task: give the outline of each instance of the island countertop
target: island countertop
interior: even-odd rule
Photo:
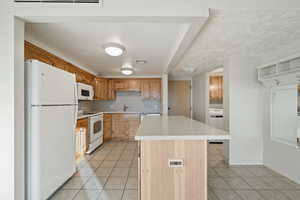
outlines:
[[[148,116],[143,119],[135,137],[135,140],[229,140],[230,138],[229,133],[223,130],[221,130],[195,120],[182,116]]]

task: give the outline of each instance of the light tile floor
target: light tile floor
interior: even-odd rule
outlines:
[[[51,200],[137,200],[137,142],[125,142],[113,141],[104,144],[91,155],[86,157],[78,163],[78,172],[59,190],[54,194]],[[209,187],[208,194],[208,200],[300,200],[300,186],[288,179],[263,166],[229,166],[224,162],[223,155],[223,146],[220,144],[209,144],[208,153],[208,183]]]

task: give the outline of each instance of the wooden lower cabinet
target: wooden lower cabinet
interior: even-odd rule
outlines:
[[[134,138],[138,129],[140,124],[140,119],[138,118],[134,118],[136,119],[128,119],[128,136],[130,140],[134,140]]]
[[[103,130],[104,131],[103,136],[104,142],[108,141],[112,139],[112,114],[108,114],[106,113],[104,114],[103,127],[104,125]]]
[[[152,200],[156,199],[165,200],[207,200],[207,141],[203,140],[192,141],[190,140],[185,140],[151,141],[143,140],[139,142],[139,148],[140,154],[138,159],[139,173],[138,184],[140,200]],[[179,167],[170,167],[170,161],[181,161],[184,163]]]
[[[112,138],[114,139],[121,140],[125,140],[129,138],[129,134],[128,129],[129,129],[128,122],[126,119],[113,119],[112,124]]]
[[[112,114],[112,139],[121,140],[133,140],[140,123],[140,114],[121,114],[117,113],[119,114]]]

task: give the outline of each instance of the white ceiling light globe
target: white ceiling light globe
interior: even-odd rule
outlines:
[[[125,68],[121,69],[122,74],[127,75],[129,75],[133,74],[133,69],[130,69]]]
[[[124,53],[125,49],[126,48],[121,45],[116,43],[109,43],[105,45],[104,44],[104,49],[107,54],[111,56],[120,56]]]
[[[106,50],[105,51],[108,55],[113,56],[119,56],[123,54],[123,50],[117,47],[108,47],[104,49]]]
[[[132,63],[126,63],[121,67],[120,71],[121,69],[121,73],[125,75],[129,75],[133,74],[134,70],[131,64]]]

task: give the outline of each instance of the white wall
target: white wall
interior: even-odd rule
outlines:
[[[161,104],[162,106],[161,111],[163,115],[168,115],[168,74],[163,74],[162,77],[162,104]]]
[[[262,117],[263,103],[261,99],[263,92],[263,88],[257,80],[257,74],[256,70],[258,59],[244,56],[236,56],[231,58],[224,67],[225,74],[228,74],[229,93],[228,94],[230,99],[229,106],[230,117],[229,118],[229,126],[231,138],[230,143],[230,164],[263,164],[263,143],[262,138],[263,132],[262,127]]]
[[[20,199],[24,199],[25,193],[24,182],[25,184],[25,156],[24,152],[25,148],[24,137],[25,132],[24,131],[24,121],[25,117],[24,104],[24,22],[18,19],[15,19],[14,28],[15,32],[14,33],[14,55],[15,53],[14,62],[14,89],[15,87],[14,94],[14,105],[15,125],[14,123],[15,131],[15,143],[14,141],[15,147],[14,157],[15,169],[15,199],[19,200]]]
[[[300,149],[297,149],[294,147],[279,143],[271,140],[270,135],[270,90],[268,89],[264,89],[264,95],[262,96],[264,103],[264,108],[262,112],[263,116],[264,116],[263,121],[264,126],[263,129],[264,133],[263,138],[264,142],[263,145],[264,149],[263,150],[264,164],[270,168],[287,177],[299,183],[300,183],[300,171],[299,173],[300,165]],[[275,61],[282,58],[296,54],[300,52],[300,41],[298,42],[295,41],[294,43],[265,54],[261,63],[262,64],[267,63],[271,61]]]
[[[0,89],[1,93],[0,104],[0,112],[1,132],[0,155],[1,160],[0,167],[0,199],[10,200],[14,200],[14,72],[13,49],[13,28],[14,24],[13,17],[10,10],[8,5],[8,1],[1,1],[0,6],[0,50],[0,58],[1,62],[0,67]]]
[[[198,75],[197,75],[192,78],[192,109],[193,107],[192,113],[193,119],[200,121],[204,123],[206,122],[207,108],[207,92],[208,94],[207,87],[207,73],[202,73]]]

